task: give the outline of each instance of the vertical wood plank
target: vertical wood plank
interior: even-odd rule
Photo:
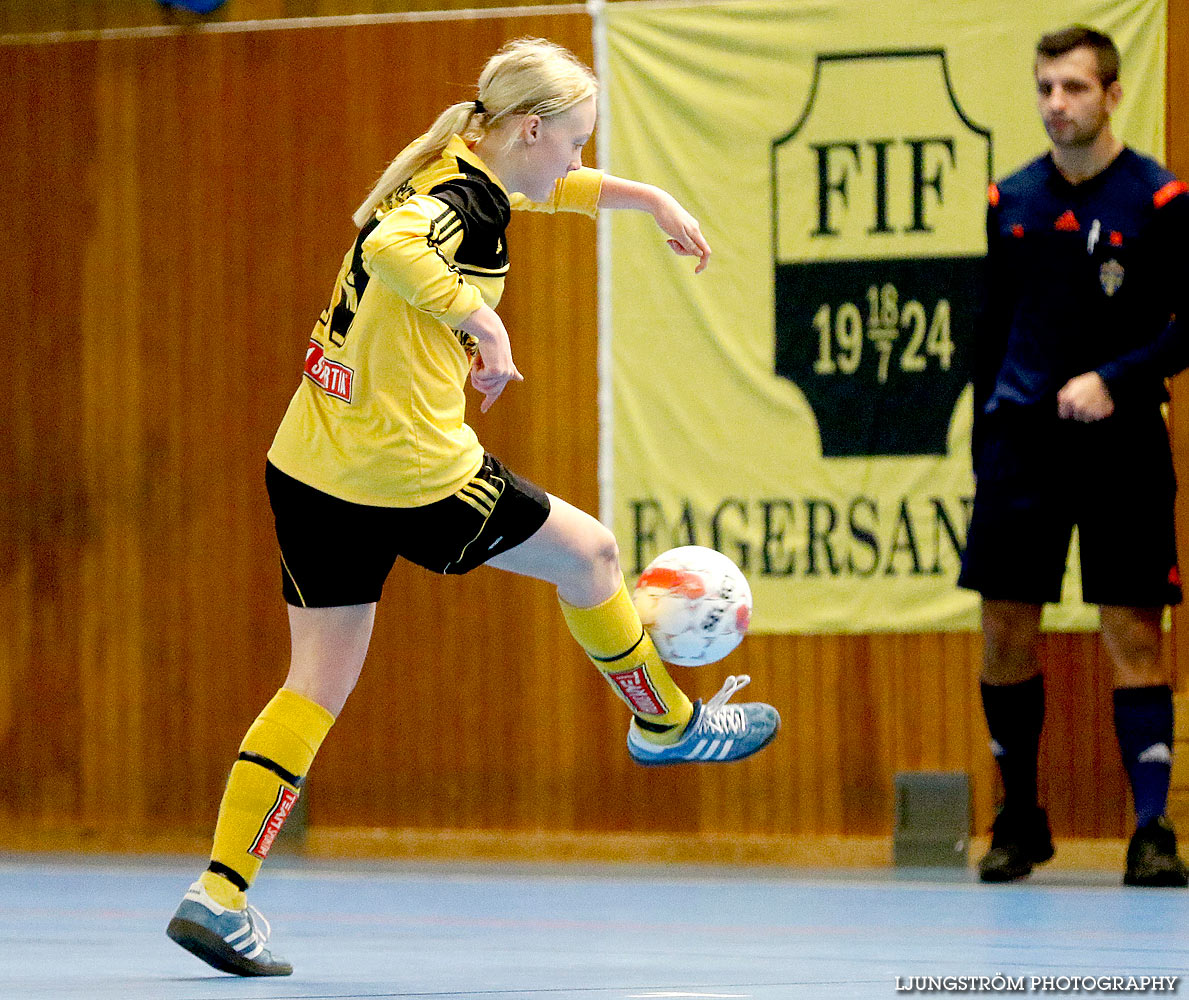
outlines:
[[[1189,0],[1168,0],[1167,80],[1165,90],[1166,144],[1168,166],[1183,180],[1189,179],[1189,124],[1184,113],[1184,95],[1189,94]],[[1189,494],[1184,487],[1189,481],[1189,376],[1183,373],[1172,381],[1172,399],[1169,416],[1175,468],[1180,488],[1176,504],[1180,559],[1184,563],[1189,540],[1184,526],[1189,525]],[[1183,604],[1172,610],[1173,629],[1167,646],[1175,689],[1183,690],[1189,681],[1189,621],[1189,606]]]

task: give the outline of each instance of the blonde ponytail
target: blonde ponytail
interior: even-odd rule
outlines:
[[[453,105],[440,114],[428,131],[403,149],[385,170],[365,200],[353,214],[353,220],[357,227],[362,228],[372,216],[377,208],[386,198],[414,175],[422,167],[440,155],[453,135],[466,133],[468,126],[477,116],[474,102],[469,101]]]
[[[521,38],[508,43],[489,59],[479,77],[478,100],[455,104],[441,113],[426,133],[405,147],[388,166],[367,197],[352,216],[356,226],[362,228],[382,203],[423,167],[441,154],[453,135],[458,134],[465,140],[474,140],[507,119],[534,114],[546,118],[566,111],[595,94],[597,82],[592,72],[564,47],[542,38]]]

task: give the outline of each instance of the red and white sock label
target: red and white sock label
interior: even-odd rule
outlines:
[[[633,669],[619,672],[609,672],[605,675],[614,683],[634,712],[641,714],[659,716],[667,714],[669,710],[649,677],[645,665],[642,663]]]
[[[276,801],[265,818],[258,833],[249,849],[248,853],[262,860],[266,858],[269,851],[286,819],[289,815],[298,797],[298,792],[281,785]]]

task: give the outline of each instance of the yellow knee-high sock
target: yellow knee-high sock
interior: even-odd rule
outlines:
[[[625,583],[621,583],[619,590],[605,602],[590,608],[578,608],[558,598],[570,632],[612,687],[638,718],[653,725],[675,727],[662,734],[641,728],[641,735],[660,743],[675,742],[692,715],[692,705],[687,697],[671,678],[641,622]]]
[[[334,716],[319,704],[283,687],[262,711],[244,737],[237,760],[233,766],[220,807],[209,868],[199,878],[210,895],[222,906],[238,909],[245,905],[245,892],[253,882],[275,838],[299,795],[300,787],[319,748],[334,721]]]

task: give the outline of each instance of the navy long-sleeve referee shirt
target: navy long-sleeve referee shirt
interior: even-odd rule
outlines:
[[[975,336],[975,447],[984,416],[1006,404],[1025,406],[1055,414],[1057,392],[1072,377],[1095,370],[1104,378],[1118,409],[1167,399],[1164,380],[1189,366],[1189,188],[1154,160],[1126,147],[1108,167],[1086,182],[1070,184],[1047,153],[989,189],[988,248],[984,300]]]

